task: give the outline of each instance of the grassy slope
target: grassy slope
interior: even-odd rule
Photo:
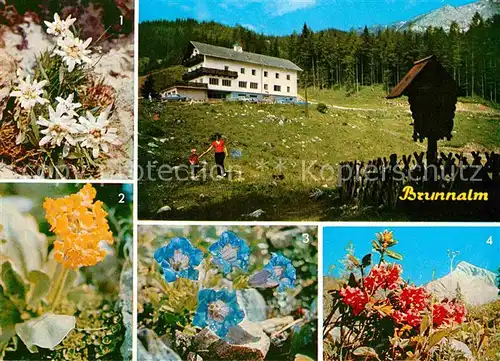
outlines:
[[[331,191],[317,200],[309,198],[313,188],[326,186],[334,190],[337,180],[326,170],[323,179],[302,179],[302,161],[310,162],[316,160],[321,164],[329,164],[335,171],[339,162],[352,159],[366,160],[395,153],[404,154],[425,150],[426,144],[412,142],[411,116],[405,100],[387,101],[381,89],[366,88],[358,95],[346,97],[342,91],[309,91],[309,99],[337,106],[376,109],[375,111],[358,111],[330,109],[327,114],[320,114],[313,104],[306,119],[304,106],[225,103],[205,104],[161,104],[159,110],[154,110],[151,105],[142,105],[140,115],[140,164],[144,167],[148,161],[157,161],[162,164],[177,165],[186,163],[192,146],[202,150],[209,146],[209,138],[217,131],[226,136],[229,149],[240,149],[244,156],[239,159],[228,159],[226,165],[243,170],[242,181],[209,181],[203,185],[198,182],[140,182],[140,200],[139,213],[141,219],[155,218],[176,219],[227,220],[246,219],[241,216],[260,208],[267,212],[261,219],[286,220],[363,219],[363,214],[345,214],[335,207],[335,192]],[[474,112],[458,112],[455,121],[455,135],[452,141],[439,143],[440,150],[467,151],[478,149],[500,149],[499,115]],[[284,181],[274,182],[272,175],[280,173],[276,166],[280,158],[285,164]],[[157,216],[156,211],[167,204],[175,211]],[[259,170],[256,163],[262,160],[268,162],[266,171]],[[160,120],[151,120],[154,113],[160,114]],[[213,153],[205,158],[213,165]],[[402,220],[401,215],[385,217]],[[284,119],[285,125],[279,125],[279,119]],[[315,169],[313,173],[319,177],[319,170]]]

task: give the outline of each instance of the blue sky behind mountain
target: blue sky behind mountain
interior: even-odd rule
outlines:
[[[447,255],[448,250],[460,252],[452,266],[456,266],[460,261],[465,261],[476,266],[496,272],[500,265],[500,227],[389,227],[388,229],[394,232],[394,238],[400,242],[392,249],[403,254],[404,259],[400,263],[404,270],[403,277],[419,285],[432,281],[433,273],[435,278],[443,277],[450,272],[450,261]],[[371,240],[375,239],[375,233],[383,231],[385,227],[328,227],[324,229],[323,254],[324,252],[323,266],[324,274],[328,275],[334,264],[333,277],[342,265],[338,262],[346,255],[346,248],[352,240],[354,247],[355,255],[359,258],[372,251]],[[491,236],[491,244],[487,242]]]
[[[458,6],[474,2],[469,0],[342,0],[141,0],[140,5],[140,21],[164,19],[173,20],[180,18],[192,18],[202,21],[215,21],[230,25],[239,24],[257,32],[272,35],[287,35],[295,31],[300,32],[305,21],[314,31],[330,28],[346,30],[367,26],[391,24],[398,21],[407,20],[446,5]]]

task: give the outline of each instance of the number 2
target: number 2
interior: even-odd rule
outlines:
[[[124,193],[120,193],[118,196],[119,196],[119,199],[118,203],[120,204],[124,204],[125,202],[126,197]]]

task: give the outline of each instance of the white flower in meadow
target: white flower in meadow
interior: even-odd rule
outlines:
[[[15,97],[17,98],[16,102],[20,103],[21,107],[25,109],[30,109],[36,105],[37,103],[42,104],[48,103],[48,100],[42,97],[43,93],[43,88],[47,83],[46,79],[38,83],[35,79],[31,84],[31,76],[27,75],[26,79],[19,79],[18,90],[13,91],[10,95],[11,97]]]
[[[119,145],[120,143],[117,134],[117,128],[109,128],[109,122],[108,117],[110,112],[111,106],[105,109],[97,118],[88,111],[87,110],[86,117],[80,117],[79,120],[84,129],[83,133],[84,133],[80,140],[84,140],[79,144],[83,147],[92,149],[92,154],[94,158],[98,158],[100,154],[101,150],[106,154],[109,152],[109,145]]]
[[[75,18],[71,18],[70,14],[65,20],[61,20],[59,14],[55,13],[54,16],[54,22],[44,21],[47,27],[47,33],[56,36],[60,36],[64,37],[69,35],[71,26],[76,20]]]
[[[58,39],[58,43],[59,49],[54,50],[54,53],[61,56],[63,60],[68,67],[68,71],[71,72],[74,70],[75,66],[84,63],[91,63],[91,59],[87,56],[92,52],[86,48],[91,44],[92,38],[89,38],[84,42],[80,39],[73,36],[74,35],[68,36]]]
[[[41,130],[40,132],[45,135],[40,141],[38,145],[43,146],[47,144],[60,146],[64,143],[63,157],[69,153],[69,145],[75,146],[78,143],[73,135],[77,134],[82,130],[81,126],[77,123],[76,119],[52,108],[52,106],[48,106],[49,114],[49,119],[45,119],[41,115],[36,123],[46,128]]]
[[[81,107],[81,103],[73,103],[74,97],[74,93],[72,93],[65,99],[61,97],[56,97],[56,100],[58,103],[56,107],[56,112],[58,112],[61,114],[65,114],[74,117],[78,117],[78,115],[75,111],[75,109],[77,109]]]

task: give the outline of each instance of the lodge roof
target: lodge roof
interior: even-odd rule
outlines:
[[[207,56],[255,64],[297,71],[302,71],[302,69],[289,60],[270,56],[247,52],[239,52],[232,49],[193,41],[190,43],[202,54]]]

